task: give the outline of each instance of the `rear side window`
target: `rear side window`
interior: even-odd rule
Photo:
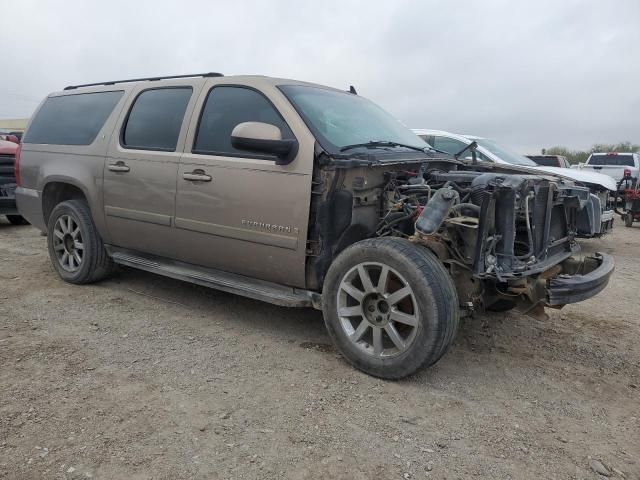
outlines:
[[[175,151],[179,134],[182,126],[186,109],[193,90],[189,87],[179,87],[177,88],[165,88],[146,90],[139,94],[135,100],[130,110],[122,133],[121,142],[124,147],[147,150],[170,151]]]
[[[238,124],[245,122],[264,122],[280,128],[283,139],[295,139],[291,130],[272,104],[260,93],[254,90],[242,87],[226,86],[220,86],[212,89],[209,93],[202,112],[193,149],[194,153],[235,156],[249,158],[262,158],[269,159],[276,158],[264,155],[258,155],[235,149],[231,144],[231,133]]]
[[[123,91],[110,91],[93,93],[66,95],[48,98],[37,113],[32,122],[24,138],[23,143],[65,145],[89,145],[93,142],[109,116],[124,93]]]

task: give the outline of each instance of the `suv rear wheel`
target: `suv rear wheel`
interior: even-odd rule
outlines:
[[[48,249],[52,264],[62,279],[70,283],[79,284],[92,283],[103,279],[112,272],[114,265],[106,251],[92,219],[90,210],[86,202],[82,200],[68,200],[59,204],[53,209],[48,222]]]
[[[459,317],[457,294],[452,279],[440,261],[428,250],[403,239],[388,238],[366,240],[350,246],[334,260],[325,279],[323,295],[323,310],[326,326],[334,342],[350,363],[369,374],[388,379],[400,379],[437,362],[448,349],[456,333]]]

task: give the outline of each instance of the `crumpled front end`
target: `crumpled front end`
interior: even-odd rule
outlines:
[[[561,264],[561,273],[547,281],[546,292],[546,304],[555,307],[582,301],[592,297],[599,293],[606,287],[615,267],[613,257],[603,253],[596,253],[579,260],[572,257]]]
[[[578,219],[583,213],[595,211],[593,195],[586,188],[536,175],[455,171],[451,172],[434,172],[431,178],[441,186],[424,207],[416,223],[414,240],[432,249],[448,265],[457,284],[462,303],[476,309],[488,308],[501,302],[557,307],[584,300],[599,293],[606,286],[613,271],[613,259],[604,253],[584,258],[576,257],[581,248],[575,241]]]

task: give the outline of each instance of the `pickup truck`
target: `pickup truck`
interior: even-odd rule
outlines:
[[[321,308],[329,335],[347,360],[366,373],[383,378],[401,378],[438,361],[454,341],[460,317],[476,310],[521,307],[544,316],[544,305],[556,308],[590,298],[605,288],[614,269],[613,257],[605,253],[581,254],[575,238],[576,215],[589,205],[590,190],[567,179],[503,164],[475,164],[436,152],[383,109],[356,93],[299,81],[259,76],[227,76],[211,73],[71,86],[47,96],[33,116],[24,134],[19,164],[18,208],[38,228],[47,232],[47,248],[54,269],[64,281],[82,285],[107,278],[116,263],[284,306]],[[82,302],[85,294],[79,293],[68,301]]]
[[[621,190],[625,188],[623,179],[628,178],[630,183],[636,182],[640,176],[640,154],[636,153],[627,153],[609,152],[607,153],[592,153],[585,163],[574,165],[570,168],[586,171],[593,171],[607,175],[613,178],[616,183],[621,186]]]
[[[0,215],[5,215],[7,219],[11,224],[20,225],[27,223],[19,214],[16,206],[15,195],[16,182],[14,172],[14,165],[16,153],[18,150],[19,146],[16,142],[0,139]]]

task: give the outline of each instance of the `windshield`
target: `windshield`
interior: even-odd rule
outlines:
[[[374,141],[392,142],[412,146],[423,149],[429,147],[426,143],[396,119],[372,102],[355,94],[339,92],[311,86],[281,86],[280,88],[293,105],[325,149],[336,152],[342,147]],[[381,148],[393,148],[388,145]]]
[[[480,146],[491,152],[505,162],[516,165],[529,166],[536,166],[536,163],[526,157],[497,144],[491,140],[485,139],[474,139],[478,144]]]

